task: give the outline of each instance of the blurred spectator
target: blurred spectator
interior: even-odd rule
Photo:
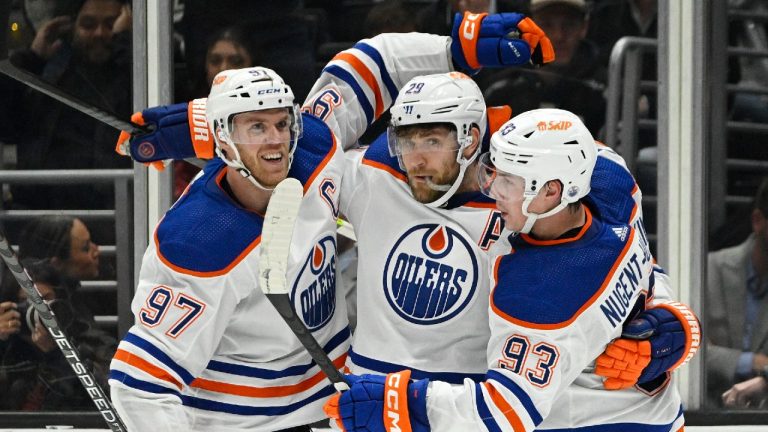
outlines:
[[[306,15],[301,2],[297,0],[288,0],[268,2],[255,2],[248,0],[185,0],[183,17],[180,30],[184,37],[188,71],[203,70],[208,36],[226,27],[241,26],[250,39],[249,44],[263,55],[263,61],[259,61],[259,65],[272,68],[288,82],[295,83],[292,87],[297,100],[303,101],[316,77],[307,75],[307,71],[315,71],[315,52],[318,35],[314,24]]]
[[[592,13],[593,22],[597,23],[589,30],[588,38],[596,43],[599,48],[600,63],[607,67],[611,51],[617,40],[625,36],[633,36],[653,38],[657,38],[657,0],[612,0],[597,3]],[[643,77],[648,80],[656,76],[656,57],[654,52],[644,57],[643,66]]]
[[[708,343],[706,360],[708,399],[712,404],[720,401],[722,393],[735,384],[760,374],[768,368],[768,298],[766,294],[768,290],[768,179],[764,179],[757,192],[751,215],[752,233],[746,241],[737,246],[710,253],[708,259],[708,276],[706,290],[706,319]]]
[[[235,26],[225,28],[217,32],[207,41],[203,66],[193,73],[190,94],[186,95],[181,101],[202,97],[207,97],[214,77],[219,72],[229,69],[237,69],[255,65],[260,61],[262,56],[257,53],[243,28]]]
[[[0,326],[15,329],[11,334],[0,332],[0,388],[5,389],[0,394],[0,409],[29,411],[48,410],[80,410],[94,408],[90,398],[46,329],[38,319],[35,311],[27,300],[26,292],[17,284],[12,287],[6,286],[0,299],[0,311],[7,311],[0,315]],[[109,361],[116,347],[115,341],[100,331],[92,328],[92,324],[76,314],[71,304],[61,298],[61,280],[58,272],[48,260],[30,258],[22,261],[39,292],[55,313],[60,327],[81,354],[81,359],[90,369],[102,386],[106,384]],[[4,318],[9,316],[8,310],[15,312],[14,321],[10,324]]]
[[[765,409],[768,401],[768,375],[764,372],[762,375],[736,384],[722,395],[723,405],[728,408],[742,408]]]
[[[491,0],[438,0],[432,4],[426,7],[417,15],[417,31],[427,33],[450,36],[456,12],[457,13],[471,12],[474,13],[488,13],[490,10]]]
[[[540,69],[509,68],[494,73],[484,80],[486,102],[490,105],[511,105],[514,112],[522,112],[539,108],[559,108],[571,111],[581,116],[594,136],[598,136],[605,120],[605,101],[602,94],[605,80],[605,69],[599,65],[597,47],[585,38],[589,27],[589,18],[585,0],[532,0],[530,7],[530,14],[533,20],[546,32],[553,44],[556,54],[555,61]]]
[[[59,16],[48,21],[40,27],[30,47],[12,54],[10,59],[16,66],[27,70],[86,102],[125,117],[129,116],[131,105],[130,54],[130,36],[126,26],[130,24],[129,11],[123,0],[82,0],[68,3],[73,8],[72,15]],[[130,167],[130,162],[115,156],[113,151],[118,131],[23,85],[6,81],[3,85],[11,86],[3,103],[14,105],[14,110],[0,135],[8,137],[17,144],[18,169],[96,169]],[[55,208],[98,208],[111,207],[114,202],[112,185],[79,185],[75,186],[18,186],[13,188],[13,202],[15,207],[40,209]]]
[[[97,244],[92,241],[89,230],[81,220],[68,216],[55,215],[36,218],[27,224],[21,232],[19,240],[19,254],[21,258],[33,257],[50,260],[52,266],[59,271],[62,281],[61,286],[64,291],[64,297],[72,302],[83,316],[92,319],[94,310],[100,312],[103,307],[96,295],[83,296],[79,291],[80,281],[96,279],[99,275],[100,252]]]
[[[186,101],[197,98],[207,97],[214,77],[221,71],[229,69],[238,69],[256,65],[260,57],[253,48],[249,40],[242,29],[238,27],[230,27],[217,32],[207,43],[204,67],[194,76],[189,93],[184,95],[177,95],[177,100]],[[201,170],[185,161],[174,161],[174,200],[178,199],[193,177]]]
[[[415,31],[416,25],[414,18],[405,7],[403,1],[398,0],[380,3],[372,8],[366,17],[364,24],[365,33],[363,37],[370,38],[382,33],[405,33]]]

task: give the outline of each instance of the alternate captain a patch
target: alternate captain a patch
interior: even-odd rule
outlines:
[[[290,294],[294,309],[310,331],[314,331],[319,329],[329,322],[335,311],[336,281],[336,243],[334,235],[327,235],[315,243],[299,271]]]
[[[390,251],[384,270],[383,285],[388,303],[401,317],[413,323],[425,325],[437,324],[452,318],[464,310],[473,298],[478,282],[478,263],[470,243],[456,230],[446,225],[426,223],[412,227],[399,238]]]

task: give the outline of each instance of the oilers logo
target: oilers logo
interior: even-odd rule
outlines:
[[[334,236],[329,235],[323,238],[313,246],[295,280],[291,293],[291,299],[295,310],[310,331],[314,331],[319,329],[329,322],[335,311],[336,283],[336,244]]]
[[[462,311],[473,298],[478,282],[478,262],[468,241],[452,228],[437,224],[422,224],[413,227],[403,234],[393,247],[388,257],[384,270],[383,284],[386,297],[391,307],[403,318],[413,323],[428,325],[440,323],[452,318]]]

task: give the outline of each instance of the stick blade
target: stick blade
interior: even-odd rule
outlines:
[[[260,287],[265,294],[287,294],[289,290],[286,277],[287,267],[291,241],[303,194],[303,187],[297,179],[287,178],[276,186],[272,194],[267,209],[262,231],[262,236],[260,248],[259,277]]]

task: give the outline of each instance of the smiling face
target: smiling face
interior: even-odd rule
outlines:
[[[259,183],[266,187],[272,188],[288,176],[292,119],[287,108],[279,108],[266,110],[241,113],[234,116],[232,120],[232,140],[236,146],[243,164],[251,173]],[[223,144],[224,151],[231,151],[228,144]]]

